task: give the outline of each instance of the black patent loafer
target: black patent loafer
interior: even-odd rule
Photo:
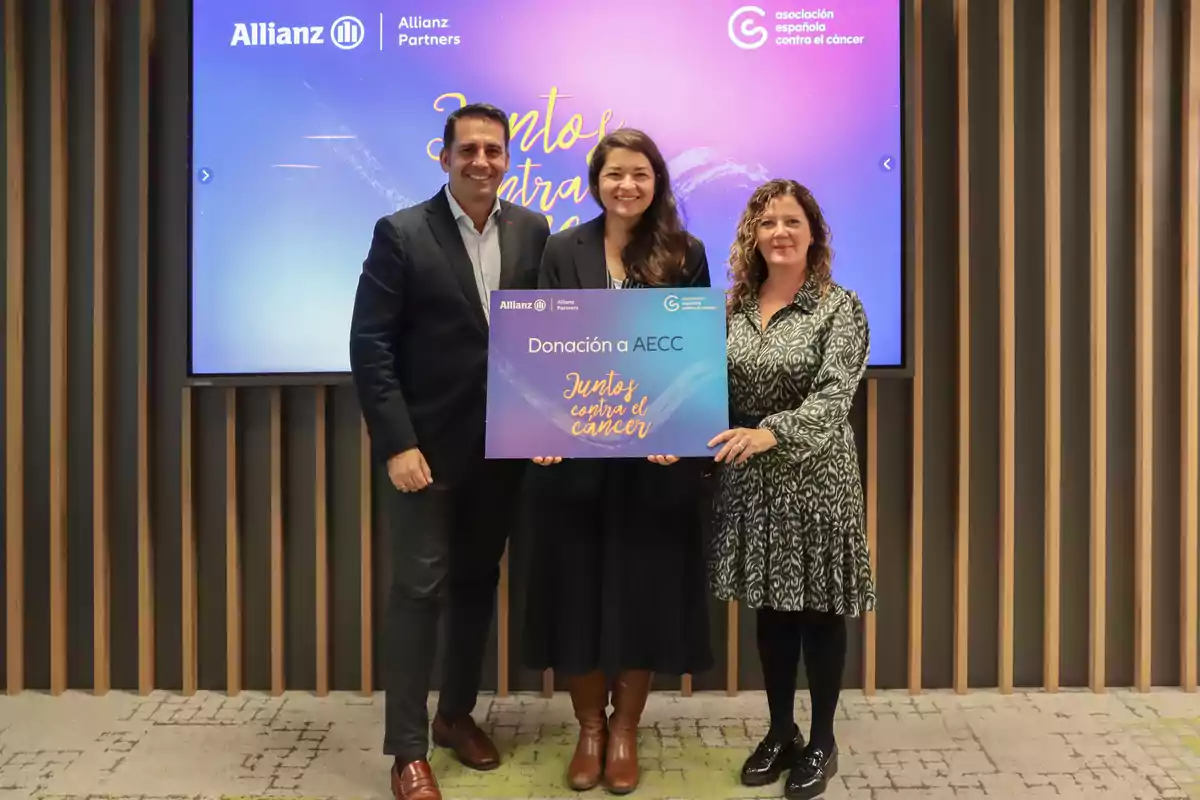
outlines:
[[[836,775],[838,766],[838,750],[835,744],[828,753],[819,748],[810,745],[802,754],[798,763],[792,768],[785,785],[784,795],[787,800],[811,800],[823,794],[827,790],[829,781]]]
[[[798,730],[792,739],[775,739],[769,735],[758,745],[753,753],[744,763],[741,773],[741,783],[746,786],[754,787],[767,785],[778,781],[783,774],[795,765],[804,747],[804,741]]]

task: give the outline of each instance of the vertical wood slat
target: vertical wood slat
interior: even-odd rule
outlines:
[[[914,0],[914,128],[912,137],[914,202],[913,217],[914,342],[913,349],[911,464],[911,497],[908,623],[908,687],[911,694],[920,693],[922,682],[923,616],[923,590],[925,422],[924,352],[925,342],[924,254],[925,246],[924,217],[925,192],[924,179],[924,143],[923,36],[924,0]]]
[[[198,688],[198,629],[197,558],[195,531],[194,489],[193,476],[193,425],[192,408],[193,390],[185,385],[181,394],[180,460],[181,522],[181,649],[182,694],[186,696],[194,695]]]
[[[137,288],[136,307],[137,323],[136,440],[137,476],[138,671],[138,691],[144,696],[155,689],[154,553],[150,514],[149,386],[149,274],[150,110],[150,60],[155,28],[153,0],[139,0],[138,101],[138,185]]]
[[[109,158],[108,131],[110,28],[111,13],[110,0],[96,0],[94,7],[93,38],[93,184],[92,273],[93,277],[92,340],[92,503],[93,525],[93,692],[100,696],[111,689],[111,579],[108,494],[110,487],[108,472],[110,441],[108,422],[109,361],[108,354],[109,291],[108,226]]]
[[[6,0],[4,7],[5,20],[4,65],[5,72],[6,178],[5,270],[6,276],[5,459],[6,631],[6,690],[10,695],[24,690],[24,447],[24,369],[25,357],[24,334],[25,255],[24,94],[24,58],[19,3]]]
[[[1182,333],[1182,372],[1181,523],[1181,685],[1186,692],[1197,691],[1198,565],[1198,542],[1200,538],[1200,500],[1197,496],[1197,487],[1200,482],[1200,67],[1200,0],[1190,0],[1187,6],[1182,103],[1181,213]]]
[[[971,396],[970,253],[970,184],[969,19],[967,0],[955,0],[954,11],[956,38],[957,128],[957,336],[957,456],[954,591],[954,640],[953,687],[956,692],[963,693],[968,689],[969,659],[969,628],[970,528]]]
[[[49,0],[49,117],[50,169],[49,336],[49,606],[50,694],[58,695],[65,691],[67,683],[67,485],[67,304],[68,213],[66,48],[63,0]]]
[[[282,497],[282,400],[280,387],[272,387],[269,396],[269,437],[270,573],[271,695],[280,696],[286,689],[284,630],[284,568]]]
[[[552,669],[545,669],[542,674],[542,684],[541,693],[543,697],[553,697],[555,688],[554,677],[554,673]]]
[[[238,450],[237,427],[237,388],[230,387],[225,390],[224,436],[225,444],[225,563],[226,617],[226,691],[231,697],[240,693],[242,686],[242,580],[240,535],[238,515]]]
[[[1153,314],[1154,268],[1153,142],[1154,90],[1154,0],[1139,0],[1137,12],[1137,69],[1135,112],[1134,272],[1135,276],[1135,483],[1134,564],[1134,684],[1138,691],[1149,692],[1151,680],[1151,631],[1153,600],[1151,591],[1154,484],[1154,342]]]
[[[1045,258],[1045,450],[1045,528],[1043,680],[1046,691],[1057,692],[1059,688],[1060,662],[1061,552],[1062,406],[1062,301],[1061,268],[1062,243],[1061,68],[1061,0],[1046,0],[1045,19],[1045,124],[1044,132]]]
[[[740,635],[739,630],[739,604],[735,599],[727,602],[727,671],[726,692],[729,697],[738,695],[739,673]]]
[[[372,492],[372,473],[369,436],[364,418],[360,423],[360,595],[361,695],[370,696],[374,692],[373,661],[373,586],[372,576],[373,564],[372,529],[373,521],[371,504]]]
[[[316,663],[316,696],[328,695],[330,687],[329,665],[328,546],[327,501],[327,417],[326,413],[327,389],[322,386],[315,389],[315,461],[314,480],[315,520],[315,631]]]
[[[1015,155],[1015,61],[1014,0],[1000,0],[1000,307],[1001,394],[1000,403],[1000,510],[998,682],[1000,693],[1007,694],[1013,691],[1014,649],[1015,520],[1016,426],[1016,329],[1015,188],[1016,178]]]
[[[1090,343],[1090,473],[1089,668],[1089,685],[1095,693],[1105,692],[1107,556],[1107,431],[1108,415],[1107,392],[1107,238],[1108,232],[1107,181],[1108,0],[1092,0],[1090,43]]]
[[[866,520],[869,561],[872,575],[877,575],[878,517],[878,484],[879,480],[878,455],[878,380],[867,380],[866,483]],[[875,610],[863,613],[863,694],[869,696],[876,694],[877,672],[877,618]]]
[[[497,696],[506,698],[509,694],[509,644],[510,630],[509,607],[509,549],[507,545],[501,558],[499,580],[497,592]]]
[[[686,674],[681,677],[681,696],[686,697],[692,696],[693,692],[693,679],[691,674]]]

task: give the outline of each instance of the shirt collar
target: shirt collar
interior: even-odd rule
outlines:
[[[821,290],[816,279],[809,273],[804,283],[796,293],[790,305],[795,306],[805,313],[810,314],[814,313],[818,307],[821,299]],[[744,305],[746,312],[752,316],[758,313],[759,304],[757,290],[749,297]]]
[[[811,273],[806,278],[805,282],[797,292],[792,302],[797,305],[806,313],[812,314],[818,307],[821,296],[821,291],[816,280]]]
[[[455,220],[460,221],[466,219],[470,221],[469,217],[454,197],[447,183],[444,188],[444,192]],[[500,212],[501,208],[498,195],[492,209],[489,215],[489,219],[495,219]]]

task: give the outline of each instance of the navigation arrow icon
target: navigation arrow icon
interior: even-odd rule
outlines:
[[[886,155],[880,159],[879,164],[880,169],[886,172],[891,172],[895,167],[895,160],[892,156]]]
[[[201,184],[207,184],[211,182],[213,178],[213,174],[211,169],[203,167],[198,170],[198,179]]]

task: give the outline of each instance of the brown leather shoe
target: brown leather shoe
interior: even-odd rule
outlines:
[[[604,788],[612,794],[628,794],[637,788],[640,779],[637,748],[638,728],[650,688],[652,673],[645,671],[629,671],[620,674],[613,695],[613,713],[609,721],[609,737],[603,781]]]
[[[432,740],[437,746],[451,749],[464,765],[473,769],[484,771],[495,769],[500,763],[499,753],[490,738],[478,726],[470,714],[452,721],[439,714],[434,717],[432,725]]]
[[[398,765],[394,764],[391,773],[391,788],[395,800],[443,800],[438,783],[427,761],[419,760],[410,763],[401,769]]]
[[[586,675],[569,677],[567,682],[576,717],[580,726],[579,739],[567,772],[567,781],[570,788],[576,791],[590,790],[599,784],[604,768],[604,761],[608,738],[608,721],[607,716],[608,694],[607,683],[604,674],[598,671]]]

